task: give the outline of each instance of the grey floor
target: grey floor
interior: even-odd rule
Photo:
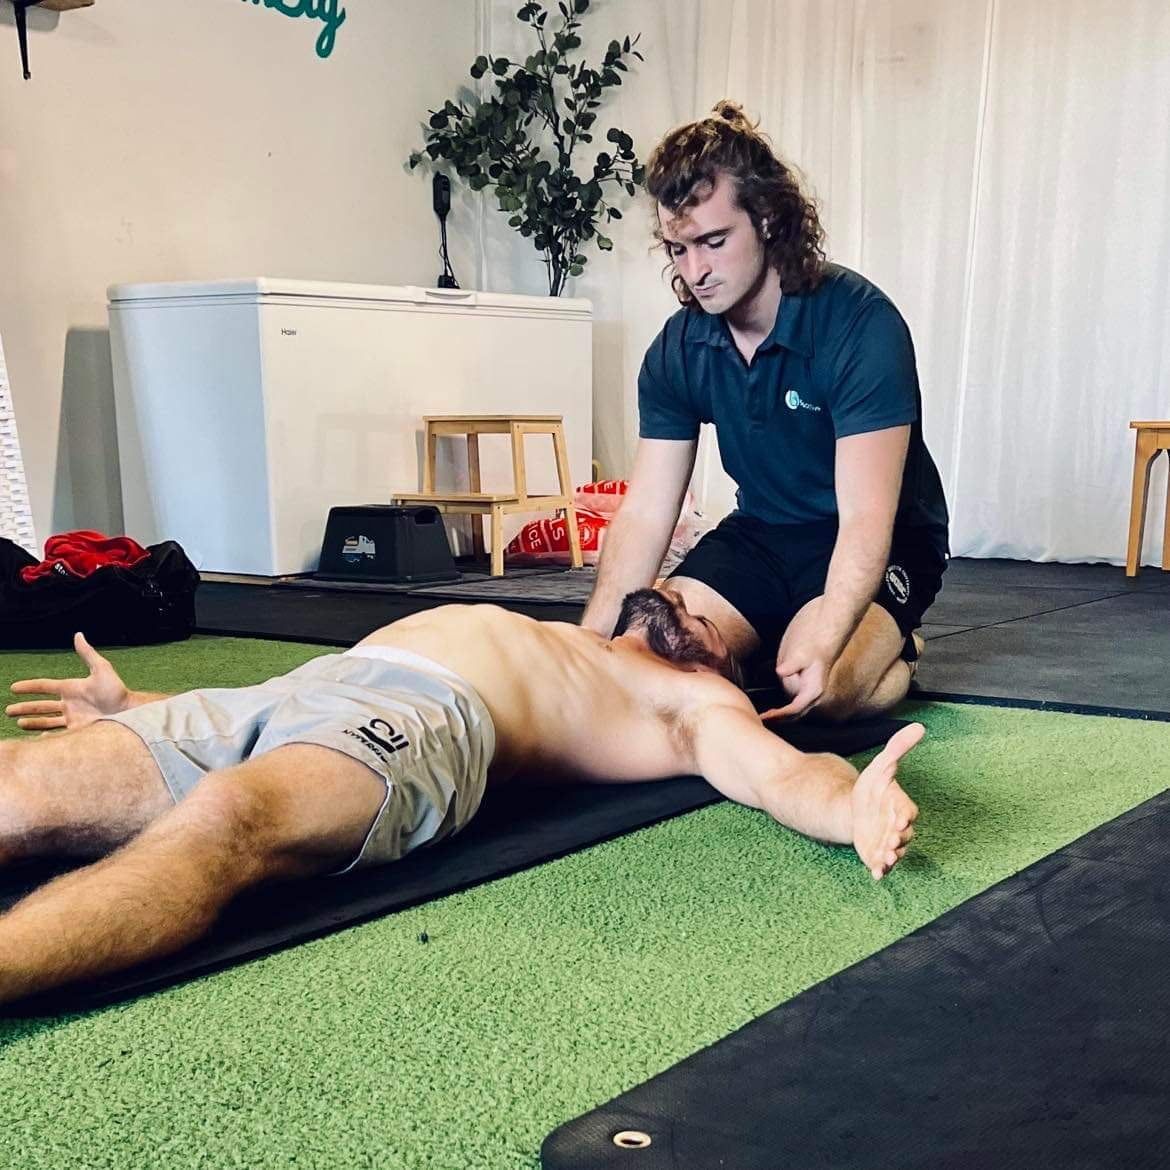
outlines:
[[[918,673],[918,688],[927,696],[991,698],[1020,703],[1093,708],[1170,716],[1170,573],[1147,567],[1131,582],[1120,567],[955,558],[947,570],[942,591],[927,616],[924,631],[929,643]],[[378,625],[452,599],[444,596],[368,591],[349,593],[205,582],[197,595],[198,622],[204,632],[246,634],[348,645]],[[562,603],[529,604],[500,598],[501,603],[543,619],[575,621],[582,610],[574,583],[566,581]]]
[[[1147,567],[1131,581],[1120,568],[1104,565],[1072,565],[995,560],[955,559],[946,572],[943,589],[927,616],[924,632],[929,644],[918,673],[918,684],[924,693],[986,697],[1159,713],[1170,713],[1170,573]]]

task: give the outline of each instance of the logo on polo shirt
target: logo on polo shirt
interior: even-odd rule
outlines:
[[[789,388],[785,393],[784,400],[787,407],[792,410],[803,409],[815,412],[820,412],[822,408],[818,406],[803,400],[797,390]]]

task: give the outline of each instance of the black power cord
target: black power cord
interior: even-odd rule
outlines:
[[[443,264],[443,271],[438,277],[436,287],[458,289],[459,287],[450,263],[447,243],[446,220],[451,204],[451,187],[449,178],[444,174],[436,173],[433,178],[433,204],[434,210],[440,221],[441,235],[441,243],[439,254]]]

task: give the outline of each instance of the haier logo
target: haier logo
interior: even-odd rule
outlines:
[[[803,400],[797,390],[793,389],[789,389],[785,394],[784,399],[786,406],[792,410],[803,409],[815,412],[820,412],[822,408]]]

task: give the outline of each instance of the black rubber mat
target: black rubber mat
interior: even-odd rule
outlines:
[[[337,592],[306,588],[283,588],[223,582],[203,582],[196,594],[197,629],[199,633],[271,638],[334,645],[351,645],[382,625],[452,600],[421,596],[415,593],[368,591]],[[532,604],[512,603],[507,608],[545,620],[578,622],[584,606],[541,602]]]
[[[931,623],[969,627],[1006,622],[1101,600],[1116,595],[1118,590],[1063,587],[1016,586],[988,588],[948,579],[949,569],[942,589],[926,616]]]
[[[699,778],[685,778],[640,784],[547,786],[509,785],[490,793],[466,831],[434,848],[420,850],[401,861],[340,877],[276,885],[248,893],[233,903],[207,938],[175,956],[8,1009],[28,1015],[84,1008],[139,995],[518,871],[717,801],[718,793]],[[906,723],[898,720],[877,719],[831,728],[792,723],[783,737],[804,751],[833,751],[846,756],[883,743]],[[27,867],[0,873],[0,912],[61,870],[48,867]]]
[[[742,1028],[722,1041],[550,1135],[541,1151],[544,1170],[712,1170],[831,1167],[841,1170],[993,1170],[1152,1168],[1170,1164],[1170,795],[1163,793]],[[615,1144],[615,1136],[628,1131],[651,1139],[646,1148]]]
[[[520,576],[507,575],[503,577],[417,589],[413,595],[463,602],[481,601],[497,603],[506,602],[546,603],[551,602],[584,606],[588,601],[596,581],[596,571],[588,566],[579,570],[563,570]]]
[[[944,577],[944,586],[951,584],[972,585],[987,589],[1004,587],[1071,588],[1097,589],[1116,593],[1170,589],[1170,573],[1153,567],[1145,567],[1133,578],[1126,578],[1123,567],[1104,564],[1070,564],[1011,560],[999,558],[954,558],[949,564]]]
[[[1170,711],[1170,592],[1151,590],[1137,591],[997,625],[951,633],[931,639],[917,675],[920,686],[929,693],[1054,702],[1153,711]]]

